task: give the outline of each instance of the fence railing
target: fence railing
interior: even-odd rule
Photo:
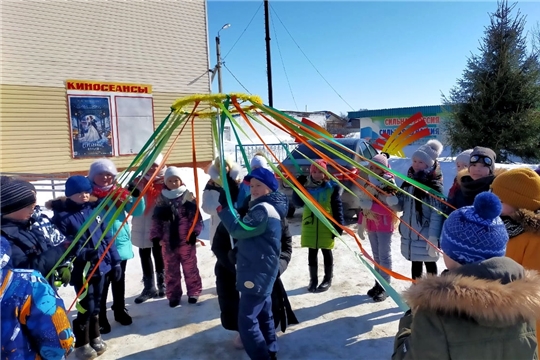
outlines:
[[[268,154],[268,148],[278,157],[280,161],[284,160],[287,156],[298,144],[294,143],[290,143],[288,144],[248,144],[242,145],[242,147],[249,161],[251,159],[256,155],[257,152]],[[245,166],[244,159],[240,150],[240,145],[235,145],[235,161],[242,166]]]
[[[37,192],[45,192],[52,193],[53,198],[57,198],[57,193],[63,196],[65,187],[64,186],[67,179],[70,175],[69,173],[42,174],[24,173],[14,173],[2,172],[1,175],[8,176],[16,177],[18,179],[24,180],[30,182],[32,182],[35,187]]]

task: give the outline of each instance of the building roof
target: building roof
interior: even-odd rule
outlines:
[[[418,112],[421,112],[423,116],[430,116],[439,113],[443,112],[443,107],[440,105],[432,105],[430,106],[404,107],[400,108],[381,109],[373,110],[367,110],[348,112],[348,118],[350,119],[367,117],[390,116],[409,116],[414,114]]]

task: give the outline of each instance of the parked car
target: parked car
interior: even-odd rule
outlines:
[[[321,140],[320,142],[330,145],[330,147],[337,150],[351,159],[367,167],[368,162],[360,158],[359,154],[365,158],[371,159],[378,153],[366,140],[355,138],[342,138],[334,140],[353,151],[356,155],[346,152],[333,142],[326,140]],[[299,144],[280,165],[280,170],[284,167],[288,169],[295,177],[302,175],[309,175],[309,169],[311,164],[302,154],[313,160],[321,158],[318,155],[304,144]],[[347,169],[349,175],[367,179],[367,174],[359,169],[351,165],[331,152],[310,140],[309,144],[327,156],[341,166]],[[359,202],[358,197],[342,190],[342,198],[345,217],[350,218],[354,217],[359,212]],[[340,171],[339,171],[329,164],[328,171],[347,188],[357,195],[361,194],[362,190],[360,189]],[[280,186],[280,191],[287,195],[289,199],[289,208],[288,217],[292,217],[296,209],[293,207],[291,199],[293,191],[282,179],[278,177],[278,181]],[[298,165],[298,170],[291,158],[292,156]]]

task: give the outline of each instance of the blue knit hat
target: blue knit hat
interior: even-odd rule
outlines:
[[[277,191],[279,185],[275,177],[274,173],[267,169],[263,168],[255,168],[249,175],[245,176],[244,180],[249,181],[253,178],[257,179],[263,183],[273,192]]]
[[[84,192],[91,193],[92,191],[92,185],[90,181],[87,177],[80,175],[75,175],[68,178],[65,184],[65,196],[69,197],[76,194]]]
[[[453,260],[463,265],[478,262],[491,258],[504,256],[506,251],[506,245],[509,239],[507,231],[504,224],[499,216],[502,210],[502,205],[499,199],[493,194],[489,192],[484,192],[476,196],[473,206],[469,206],[461,208],[453,212],[444,223],[443,230],[441,236],[441,248],[445,254]]]

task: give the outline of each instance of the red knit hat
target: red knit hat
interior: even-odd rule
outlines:
[[[320,167],[326,170],[327,170],[327,165],[326,161],[325,161],[321,159],[318,159],[313,162],[317,164],[320,166]],[[319,169],[315,164],[311,164],[310,169],[310,173],[314,172],[315,170],[319,170]]]

